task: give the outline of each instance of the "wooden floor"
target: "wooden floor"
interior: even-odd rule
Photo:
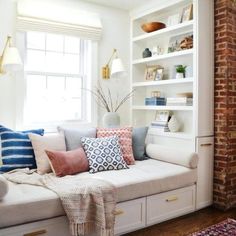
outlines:
[[[171,220],[152,226],[138,231],[127,234],[124,236],[184,236],[209,226],[220,222],[228,218],[231,218],[236,219],[236,208],[230,210],[225,212],[209,207],[194,213]]]

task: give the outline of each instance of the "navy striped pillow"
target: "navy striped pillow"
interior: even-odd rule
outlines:
[[[14,169],[21,168],[36,168],[36,163],[35,159],[34,152],[31,142],[28,136],[28,133],[33,133],[41,135],[45,134],[43,129],[33,130],[24,131],[20,132],[16,132],[12,130],[0,125],[1,150],[2,164],[2,166],[0,166],[0,172],[6,172]]]

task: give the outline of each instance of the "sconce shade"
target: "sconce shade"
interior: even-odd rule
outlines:
[[[111,77],[113,77],[120,78],[125,76],[126,74],[126,72],[123,64],[121,59],[120,58],[116,58],[112,61],[111,70]]]
[[[17,48],[15,47],[7,47],[5,52],[3,56],[2,63],[2,67],[6,72],[11,71],[16,71],[21,69],[22,67],[22,61]]]

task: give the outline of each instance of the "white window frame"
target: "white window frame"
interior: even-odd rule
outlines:
[[[45,122],[32,124],[28,124],[24,123],[24,110],[26,98],[26,89],[27,85],[26,76],[28,74],[54,75],[65,76],[73,76],[72,74],[53,73],[49,73],[30,71],[23,71],[16,74],[16,92],[17,96],[16,101],[16,129],[25,129],[44,128],[48,132],[54,132],[57,130],[57,126],[71,127],[88,126],[97,126],[97,105],[89,92],[84,89],[82,91],[81,103],[83,103],[82,116],[82,120],[68,120],[60,121],[56,123]],[[82,83],[84,88],[88,89],[92,89],[97,84],[97,80],[91,78],[97,78],[97,41],[91,41],[88,56],[90,57],[91,65],[87,65],[86,69],[84,64],[80,67],[83,68],[82,74],[79,75],[82,79]],[[22,57],[26,62],[26,32],[17,32],[16,37],[16,43]],[[83,72],[87,69],[87,75]],[[83,63],[83,60],[80,60],[80,63]],[[81,55],[84,52],[80,51]],[[73,75],[78,77],[78,74]]]

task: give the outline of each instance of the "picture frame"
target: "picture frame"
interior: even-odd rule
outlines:
[[[146,66],[145,73],[145,80],[155,80],[158,67],[156,66]]]
[[[181,20],[181,16],[178,12],[178,14],[172,15],[168,17],[167,24],[168,27],[171,26],[179,24]]]
[[[191,4],[183,8],[181,16],[180,24],[181,23],[191,20],[193,17],[193,4]]]
[[[165,110],[163,111],[156,111],[155,117],[155,121],[158,122],[160,122],[167,123],[169,119],[170,115],[170,111],[165,111]]]
[[[155,80],[158,81],[158,80],[162,80],[164,75],[164,68],[157,68]]]

